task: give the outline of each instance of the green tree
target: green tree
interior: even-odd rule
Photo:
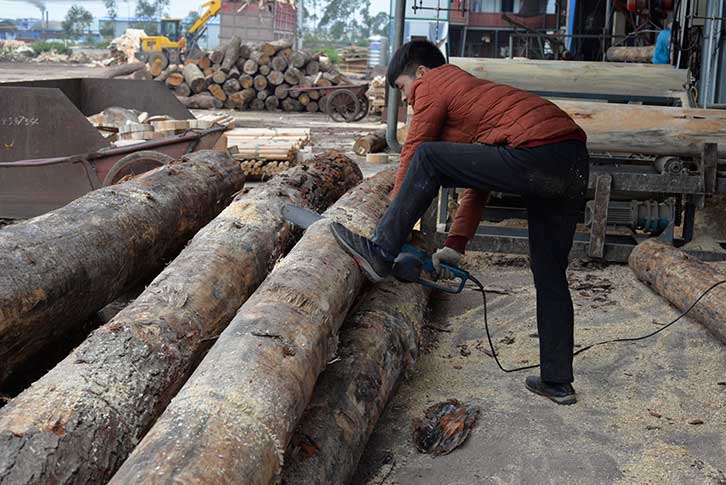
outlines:
[[[387,30],[388,16],[384,11],[373,16],[371,14],[371,0],[328,0],[322,9],[322,14],[318,17],[316,12],[314,18],[310,19],[313,23],[317,19],[317,24],[313,26],[315,31],[324,33],[327,41],[347,44],[354,43],[365,45],[370,35],[385,35]]]
[[[114,29],[115,25],[115,21],[117,17],[117,5],[116,0],[104,0],[104,4],[106,8],[107,13],[108,21],[103,22],[99,29],[99,33],[104,37],[108,38],[113,37],[115,33]]]
[[[62,23],[62,28],[67,38],[76,39],[82,36],[90,27],[93,20],[93,16],[88,10],[81,6],[73,5],[68,11]]]
[[[134,23],[133,28],[143,28],[148,35],[158,35],[159,31],[159,22],[154,20],[168,15],[168,7],[171,0],[138,0],[136,4],[135,14],[137,18],[141,19],[139,22]]]
[[[188,31],[192,26],[199,18],[200,17],[198,12],[196,11],[189,11],[189,12],[185,18],[183,19],[182,23],[184,31]]]

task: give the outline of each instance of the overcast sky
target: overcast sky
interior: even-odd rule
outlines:
[[[74,4],[82,5],[96,17],[101,17],[106,15],[102,0],[86,0],[66,2],[53,0],[46,2],[39,0],[33,3],[19,0],[0,0],[0,18],[40,18],[40,9],[33,4],[39,1],[45,3],[51,20],[62,20],[69,8]],[[169,12],[172,17],[185,17],[190,10],[198,10],[204,0],[171,0]],[[135,0],[128,1],[118,0],[118,16],[134,16]],[[372,10],[374,14],[380,11],[389,11],[389,0],[371,0]]]

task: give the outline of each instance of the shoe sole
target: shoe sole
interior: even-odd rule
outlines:
[[[386,278],[379,275],[373,268],[368,261],[364,258],[341,238],[334,229],[331,224],[331,232],[338,243],[355,261],[359,267],[370,281],[374,283],[378,283],[384,280]]]
[[[530,391],[536,394],[546,398],[560,405],[571,405],[577,403],[577,398],[575,394],[561,397],[552,396],[543,392],[536,388],[531,387],[525,383],[525,387]]]

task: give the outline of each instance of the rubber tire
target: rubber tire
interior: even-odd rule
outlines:
[[[166,69],[169,64],[169,60],[167,56],[162,52],[154,52],[149,54],[148,64],[151,65],[157,62],[157,61],[161,63],[161,70]]]
[[[137,175],[167,164],[174,160],[174,158],[166,154],[156,151],[146,150],[131,153],[123,157],[114,164],[104,179],[103,186],[108,186],[116,184],[122,178],[128,175]]]

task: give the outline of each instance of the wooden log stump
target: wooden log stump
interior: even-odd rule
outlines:
[[[370,153],[377,153],[383,151],[387,146],[386,136],[384,129],[358,138],[355,142],[353,147],[353,151],[360,156],[364,156]]]
[[[414,364],[418,354],[423,324],[428,302],[429,291],[420,285],[390,281],[373,287],[362,297],[354,312],[348,316],[341,330],[338,354],[342,359],[325,369],[316,383],[312,399],[295,431],[286,455],[281,482],[290,485],[317,483],[339,484],[350,483],[369,438],[388,401],[392,397],[401,378]],[[313,457],[301,450],[303,439],[309,446],[311,441],[317,449]]]
[[[245,89],[253,88],[254,86],[254,78],[250,75],[246,74],[244,74],[240,76],[238,80],[242,88]]]
[[[262,91],[258,91],[256,96],[257,98],[258,99],[264,101],[269,95],[269,91],[265,90],[260,90]]]
[[[285,73],[284,79],[286,83],[291,85],[295,85],[299,84],[303,76],[300,70],[294,67],[290,67]]]
[[[227,98],[226,94],[220,85],[216,84],[211,84],[208,89],[211,94],[217,99],[220,101],[224,102]]]
[[[338,330],[366,280],[354,261],[336,242],[330,231],[330,221],[338,220],[359,233],[370,236],[390,200],[388,195],[393,187],[394,171],[388,170],[367,179],[343,197],[326,212],[326,218],[307,229],[300,241],[240,309],[193,375],[115,476],[110,483],[234,482],[243,477],[246,484],[268,484],[281,470],[282,455],[290,439],[295,425],[310,399],[316,379],[335,350]]]
[[[94,333],[62,363],[32,387],[0,411],[0,470],[7,483],[103,483],[107,481],[163,410],[216,338],[282,255],[294,244],[297,232],[282,217],[282,206],[289,203],[322,210],[362,177],[359,170],[349,159],[339,157],[319,157],[303,167],[292,169],[284,175],[237,197],[218,217],[198,233],[188,246],[147,288],[131,305]],[[241,180],[242,173],[237,162],[228,159],[223,166],[217,164],[206,178]],[[198,199],[218,201],[217,193],[210,191],[197,194]],[[238,175],[232,176],[223,169],[231,164]]]
[[[200,69],[205,69],[212,66],[211,65],[215,62],[212,62],[210,58],[206,53],[199,58],[197,64]]]
[[[685,311],[694,303],[699,296],[715,283],[726,280],[726,276],[710,266],[676,248],[653,239],[649,239],[637,245],[629,257],[629,265],[638,278],[680,310]],[[689,313],[689,317],[695,319],[710,331],[721,342],[726,343],[726,284],[715,288],[698,303]]]
[[[255,76],[254,81],[254,88],[258,90],[258,91],[267,89],[268,82],[266,77],[260,74],[260,75]]]
[[[271,60],[271,65],[273,70],[283,72],[287,69],[288,65],[287,59],[283,55],[278,55]]]
[[[304,92],[300,94],[297,99],[303,106],[305,106],[311,102],[310,98],[306,92]]]
[[[183,82],[183,83],[178,86],[174,88],[174,91],[177,96],[184,97],[188,97],[192,94],[191,90],[187,84]]]
[[[276,97],[281,101],[287,98],[288,96],[288,90],[290,86],[286,84],[283,83],[275,87],[274,93],[275,97]]]
[[[268,96],[265,100],[265,106],[267,111],[277,111],[279,107],[279,100],[277,97],[273,96]]]
[[[307,94],[311,100],[315,100],[316,101],[320,99],[321,95],[319,90],[309,90],[311,91],[307,91]]]
[[[267,80],[271,85],[276,86],[281,85],[284,81],[284,73],[279,71],[271,71],[267,76]]]
[[[0,328],[0,395],[3,385],[23,379],[21,369],[28,366],[67,332],[87,321],[91,315],[134,285],[162,268],[166,258],[174,256],[191,236],[222,209],[217,200],[235,192],[242,185],[232,165],[219,167],[219,173],[230,179],[220,181],[213,163],[201,162],[196,164],[166,166],[155,172],[125,183],[95,190],[61,208],[34,219],[4,227],[0,235]]]
[[[258,70],[260,75],[266,76],[269,75],[272,69],[271,68],[269,65],[260,65]]]
[[[271,60],[270,56],[260,51],[252,51],[250,54],[250,59],[257,63],[259,65],[266,65],[270,64]]]
[[[207,86],[207,82],[204,75],[200,69],[194,64],[186,64],[183,69],[183,74],[185,81],[187,84],[195,94],[201,93],[202,91],[206,90]]]
[[[228,77],[226,73],[221,69],[216,71],[212,74],[212,81],[217,84],[224,84]]]
[[[295,51],[292,55],[291,62],[292,66],[299,69],[304,68],[306,64],[310,61],[310,56],[306,53],[302,51]]]
[[[290,40],[286,39],[280,39],[275,41],[263,43],[260,48],[263,53],[271,57],[281,50],[288,48],[291,48],[292,44]]]
[[[167,75],[165,82],[168,87],[174,88],[179,86],[185,82],[184,75],[179,72],[172,72]]]
[[[250,104],[250,109],[254,111],[261,111],[265,109],[265,103],[264,101],[257,98],[254,98]]]
[[[305,105],[306,110],[311,113],[314,113],[319,111],[319,107],[318,103],[314,101],[310,101],[307,105]]]
[[[292,48],[285,48],[280,51],[279,55],[281,55],[287,60],[289,65],[292,58],[293,50]]]
[[[307,75],[311,76],[315,76],[316,75],[320,72],[319,63],[319,62],[311,60],[312,61],[309,61],[305,67],[305,71]]]
[[[232,94],[241,90],[241,87],[239,83],[236,79],[233,78],[228,80],[223,84],[223,88],[224,92],[228,94]]]
[[[258,71],[258,65],[254,60],[250,59],[247,59],[243,65],[243,72],[248,75],[252,76],[256,74]]]

